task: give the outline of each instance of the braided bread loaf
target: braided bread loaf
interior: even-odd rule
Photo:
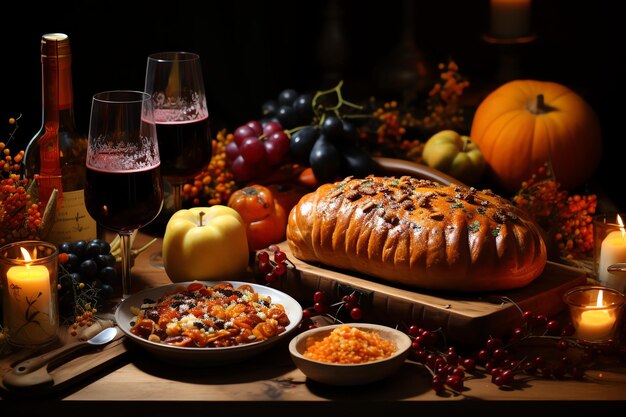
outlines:
[[[481,191],[463,186],[453,185],[446,186],[438,183],[405,176],[400,178],[370,176],[363,179],[347,178],[340,182],[322,185],[315,191],[304,196],[290,213],[287,229],[287,241],[294,256],[300,260],[317,262],[333,267],[360,272],[378,278],[424,289],[464,291],[486,291],[511,289],[525,286],[540,275],[547,261],[546,247],[537,227],[524,213],[510,202],[488,190]]]

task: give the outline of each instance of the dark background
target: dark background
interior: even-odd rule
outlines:
[[[314,91],[332,87],[339,78],[345,81],[344,94],[354,102],[370,97],[403,99],[432,81],[428,76],[402,82],[406,66],[397,51],[419,52],[431,75],[436,75],[435,65],[450,58],[454,59],[471,84],[463,98],[471,105],[476,104],[491,90],[507,79],[499,75],[500,59],[507,49],[488,43],[481,37],[489,30],[489,0],[417,0],[351,1],[347,0],[257,1],[63,1],[52,2],[12,1],[3,5],[0,32],[4,41],[0,114],[3,120],[22,114],[15,147],[23,148],[41,124],[41,95],[40,37],[47,32],[67,32],[72,43],[75,110],[78,128],[86,133],[92,94],[111,89],[142,89],[147,54],[160,51],[181,49],[201,54],[213,130],[225,127],[231,131],[248,120],[260,118],[260,105],[288,87],[301,91]],[[618,1],[532,0],[532,26],[537,38],[534,42],[508,49],[518,60],[516,78],[529,78],[559,82],[580,93],[597,112],[603,127],[603,160],[590,184],[592,191],[603,190],[622,210],[626,209],[626,197],[622,189],[625,144],[619,120],[624,118],[624,71],[617,63],[622,52],[623,22],[619,21]],[[6,123],[3,132],[0,140],[5,140],[12,128]],[[409,61],[417,56],[408,54]]]

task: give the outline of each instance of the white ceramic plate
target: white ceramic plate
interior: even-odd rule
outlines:
[[[220,283],[230,283],[235,289],[244,284],[249,285],[259,294],[271,297],[272,303],[277,303],[283,306],[290,321],[284,332],[268,340],[243,345],[217,348],[181,347],[148,341],[131,333],[131,322],[135,316],[131,311],[131,307],[139,307],[143,304],[145,299],[157,300],[163,294],[172,292],[179,286],[185,287],[193,282],[182,282],[155,288],[147,289],[132,295],[120,303],[116,310],[115,317],[117,324],[127,337],[158,358],[169,363],[199,366],[231,363],[244,360],[264,351],[285,338],[296,329],[302,318],[302,308],[298,302],[287,294],[272,288],[257,284],[235,281],[196,281],[211,287]]]
[[[314,341],[322,340],[341,324],[325,326],[308,330],[296,336],[290,341],[289,350],[293,361],[300,370],[310,379],[327,384],[341,386],[366,384],[386,378],[397,372],[404,363],[409,351],[412,341],[408,335],[391,327],[367,323],[346,323],[351,327],[361,330],[378,334],[381,338],[394,342],[398,349],[389,358],[357,364],[340,364],[324,362],[309,359],[303,355],[307,347],[307,338],[312,337]]]

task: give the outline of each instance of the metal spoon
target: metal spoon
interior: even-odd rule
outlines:
[[[16,375],[22,375],[30,373],[55,360],[57,360],[68,355],[68,354],[86,346],[100,346],[111,342],[116,336],[118,332],[116,327],[110,327],[101,331],[90,339],[62,346],[56,349],[36,357],[21,362],[13,368],[12,373]]]

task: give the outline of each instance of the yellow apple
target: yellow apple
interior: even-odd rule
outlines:
[[[468,185],[474,185],[480,178],[485,170],[485,163],[483,155],[477,145],[471,141],[470,137],[458,133],[452,130],[444,130],[435,134],[427,140],[422,153],[422,157],[425,164],[449,175]]]
[[[180,282],[196,280],[223,280],[239,278],[245,272],[249,259],[249,252],[246,234],[246,227],[240,215],[234,209],[221,205],[217,205],[209,207],[198,207],[180,210],[173,214],[168,222],[164,235],[162,253],[165,270],[172,282]]]

